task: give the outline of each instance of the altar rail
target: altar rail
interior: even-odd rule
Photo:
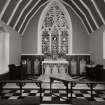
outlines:
[[[38,80],[0,80],[0,95],[2,97],[3,94],[1,94],[3,91],[4,90],[5,90],[4,86],[9,83],[17,83],[15,84],[19,87],[18,90],[20,90],[20,92],[19,96],[22,97],[22,92],[23,94],[22,90],[24,90],[23,86],[24,87],[27,83],[32,83],[36,84],[39,88],[38,87],[40,94],[40,98],[41,100],[39,101],[42,101],[42,91],[43,93],[42,81]],[[89,89],[91,92],[91,98],[93,101],[93,93],[94,87],[98,84],[105,84],[105,81],[89,81],[75,80],[70,80],[72,81],[68,80],[63,79],[65,80],[63,80],[55,78],[52,78],[51,76],[50,81],[51,79],[50,84],[50,94],[51,92],[51,84],[53,80],[57,80],[63,82],[65,84],[67,84],[66,86],[68,87],[68,82],[69,83],[71,84],[69,88],[68,88],[66,88],[66,91],[68,92],[69,89],[70,89],[71,96],[69,97],[72,98],[73,89],[74,90],[76,90],[72,87],[75,87],[76,84],[87,84],[88,88],[89,87],[91,88]],[[97,90],[98,91],[100,90],[96,89],[95,92]],[[11,88],[11,90],[13,89],[15,88]],[[68,93],[67,94],[67,98],[68,97]],[[8,89],[7,87],[6,89]],[[35,89],[34,87],[33,89]]]
[[[19,96],[22,97],[22,96],[23,91],[21,91],[25,89],[23,88],[27,83],[31,83],[35,84],[40,88],[38,88],[40,93],[39,98],[40,96],[40,102],[42,99],[42,89],[41,85],[42,87],[42,82],[38,80],[0,80],[0,95],[2,98],[2,91],[5,90],[4,86],[9,83],[13,83],[16,84],[17,87],[20,87],[18,88],[16,88],[20,91],[20,92]],[[15,88],[11,88],[11,90],[13,89]],[[6,89],[8,89],[7,87]],[[9,89],[10,89],[10,88],[9,87]],[[31,90],[32,90],[32,89],[31,88]],[[3,103],[3,105],[4,105],[4,104]],[[20,105],[20,104],[19,103],[19,105]]]
[[[105,81],[94,81],[84,80],[86,81],[75,79],[68,79],[60,77],[55,76],[51,76],[50,79],[50,93],[52,96],[52,84],[54,81],[55,80],[62,82],[65,86],[66,88],[67,98],[67,102],[69,99],[68,95],[69,91],[68,91],[70,88],[70,93],[71,93],[70,99],[72,99],[72,95],[74,88],[72,88],[76,86],[76,84],[88,84],[86,85],[91,88],[89,89],[90,91],[90,95],[91,95],[90,99],[93,100],[94,98],[93,93],[94,87],[98,84],[105,84]],[[70,82],[70,87],[68,85]],[[81,90],[81,89],[80,88],[80,90]],[[105,89],[104,88],[104,90],[105,90]]]
[[[72,55],[66,55],[66,60],[69,61],[68,72],[70,75],[81,75],[86,71],[83,71],[83,70],[87,63],[88,65],[90,62],[90,55],[88,54],[74,54]],[[27,67],[27,74],[37,75],[41,75],[42,73],[42,61],[44,61],[44,55],[40,55],[28,54],[22,54],[21,57],[21,61],[24,65],[25,63]]]

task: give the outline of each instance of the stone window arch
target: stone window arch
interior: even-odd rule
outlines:
[[[40,17],[38,25],[38,54],[53,53],[53,54],[58,53],[67,54],[71,54],[72,52],[72,25],[69,13],[68,12],[65,7],[60,0],[56,1],[57,0],[51,0],[44,9]]]

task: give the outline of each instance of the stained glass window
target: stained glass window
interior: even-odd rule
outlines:
[[[68,42],[70,38],[69,39],[70,31],[70,26],[66,15],[65,14],[64,10],[62,8],[60,4],[59,6],[59,3],[54,0],[51,4],[49,9],[47,11],[42,22],[41,28],[40,30],[42,35],[40,36],[42,36],[41,40],[42,38],[41,50],[43,54],[48,53],[49,53],[57,57],[58,54],[68,54],[68,47],[69,43]]]

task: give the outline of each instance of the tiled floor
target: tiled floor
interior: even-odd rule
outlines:
[[[47,104],[54,105],[61,105],[59,104],[66,105],[73,105],[71,104],[66,104],[69,103],[65,100],[67,100],[66,95],[65,86],[60,82],[55,82],[54,84],[53,82],[52,88],[52,92],[55,94],[50,95],[49,87],[49,83],[43,83],[42,86],[43,89],[42,94],[42,100],[41,105],[47,105],[45,104],[49,105]],[[19,87],[14,83],[8,83],[3,87],[4,89],[0,95],[0,98],[5,99],[18,99],[23,98],[29,96],[40,96],[39,87],[34,83],[26,83],[24,87],[23,86],[22,96],[21,98],[19,92],[20,94]],[[82,99],[91,101],[89,100],[91,100],[90,96],[91,97],[90,89],[87,84],[76,84],[75,86],[74,84],[73,91],[72,95],[73,99]],[[93,97],[92,101],[97,102],[105,102],[105,85],[100,84],[96,84],[98,85],[94,86],[93,95]],[[69,102],[71,99],[71,93],[69,89],[68,98],[69,96]],[[70,85],[69,83],[69,87],[70,89]]]
[[[63,103],[61,104],[66,103],[66,93],[64,89],[59,89],[61,90],[57,89],[54,89],[52,90],[54,94],[50,95],[50,91],[46,89],[44,89],[42,95],[42,103],[54,103],[58,104]],[[13,90],[9,90],[10,89],[6,90],[3,90],[1,94],[1,98],[4,99],[18,99],[23,98],[29,96],[40,96],[39,90],[36,89],[34,90],[27,89],[23,90],[22,97],[19,96],[19,92],[20,94],[19,90],[15,89]],[[91,97],[90,91],[84,90],[74,90],[72,96],[73,98],[91,100],[90,97]],[[105,101],[105,95],[104,91],[95,91],[94,89],[93,93],[93,97],[95,98],[91,99],[94,101],[96,101],[100,102]],[[69,90],[68,98],[69,96],[69,100],[71,95],[70,91]]]

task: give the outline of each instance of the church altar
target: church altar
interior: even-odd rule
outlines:
[[[27,75],[29,71],[31,74],[29,75],[37,75],[36,72],[33,71],[36,71],[35,63],[34,63],[36,60],[36,58],[39,62],[38,72],[41,73],[38,75],[40,75],[39,79],[44,80],[43,78],[44,78],[48,77],[48,79],[51,73],[51,75],[53,74],[59,76],[64,76],[64,75],[68,76],[75,75],[79,76],[83,74],[82,73],[86,72],[85,71],[84,69],[86,64],[89,64],[90,60],[90,55],[88,54],[82,54],[70,55],[66,55],[65,59],[60,58],[56,60],[49,59],[47,58],[46,60],[44,55],[40,55],[26,54],[22,54],[21,57],[21,62],[25,61],[30,63],[26,63],[27,71],[28,69],[27,73]]]
[[[68,68],[69,62],[65,60],[46,60],[42,61],[42,74],[48,74],[46,75],[55,74],[68,74]]]
[[[50,78],[48,77],[52,76],[52,75],[61,77],[62,76],[67,76],[68,74],[68,70],[69,62],[64,59],[59,59],[57,60],[46,60],[42,61],[42,74],[39,78],[39,80],[43,80],[45,82],[49,82],[50,80]]]
[[[46,60],[42,61],[42,75],[38,78],[44,81],[45,82],[49,82],[50,80],[50,78],[49,78],[51,75],[60,76],[68,75],[68,68],[69,62],[65,60]]]

